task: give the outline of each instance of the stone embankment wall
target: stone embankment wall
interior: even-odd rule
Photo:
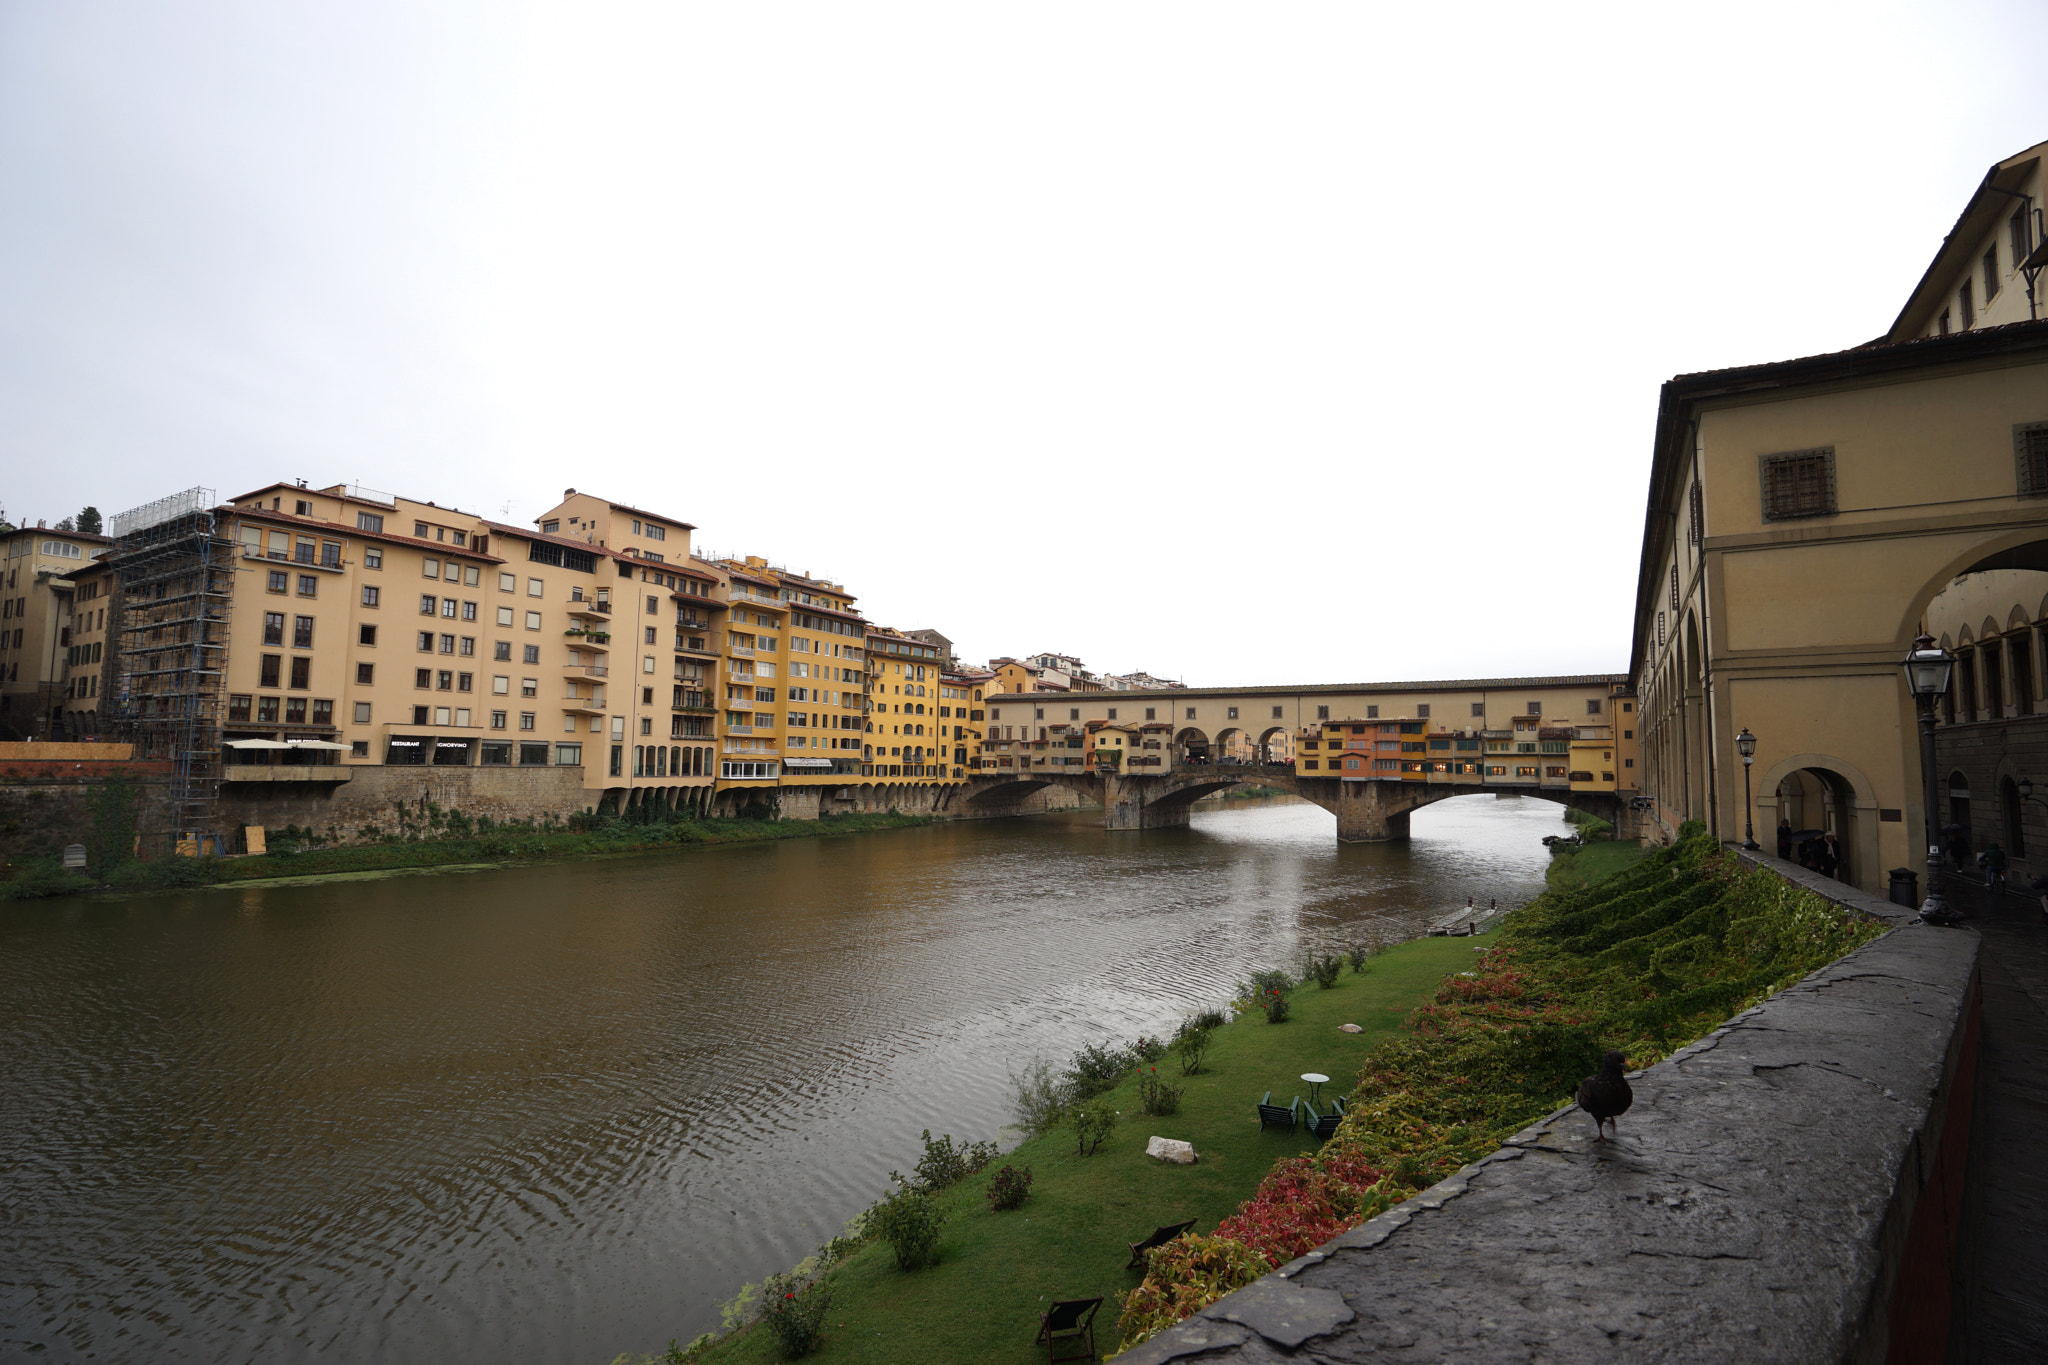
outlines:
[[[170,764],[129,761],[127,745],[13,744],[0,745],[0,861],[59,857],[68,844],[89,842],[93,829],[90,799],[109,777],[123,776],[135,785],[137,828],[166,828],[170,819],[168,798]],[[58,758],[24,756],[22,750],[67,751]],[[93,757],[79,755],[89,750],[119,750],[118,755]]]
[[[274,829],[295,824],[343,843],[357,841],[365,828],[395,833],[408,823],[420,825],[431,808],[460,812],[473,820],[486,815],[494,821],[564,819],[595,804],[594,795],[583,788],[580,769],[564,767],[359,766],[345,768],[350,780],[339,783],[223,783],[217,809],[219,826],[224,832],[255,824]]]
[[[1393,1363],[1509,1361],[1864,1362],[1941,1360],[1946,1345],[1950,1273],[1975,1078],[1979,938],[1973,930],[1921,927],[1902,908],[1766,856],[1753,859],[1846,907],[1898,926],[1640,1074],[1619,1141],[1595,1143],[1592,1122],[1572,1106],[1526,1129],[1493,1154],[1119,1357],[1120,1365],[1200,1360],[1365,1359]]]

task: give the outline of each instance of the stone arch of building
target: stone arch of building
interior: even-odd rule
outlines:
[[[1288,734],[1287,726],[1273,725],[1261,732],[1255,744],[1255,751],[1258,761],[1262,763],[1273,763],[1272,742],[1274,736]]]
[[[1902,651],[1917,637],[1931,601],[1963,574],[2001,568],[2048,571],[2048,541],[2037,528],[2014,530],[1985,536],[1973,546],[1957,552],[1924,580],[1918,591],[1909,597],[1895,632],[1894,642]],[[2043,614],[2048,614],[2048,599],[2043,602]]]
[[[1785,756],[1765,772],[1755,791],[1758,830],[1778,828],[1781,790],[1787,780],[1808,773],[1819,781],[1835,816],[1835,831],[1842,864],[1836,873],[1839,880],[1873,889],[1878,869],[1878,805],[1875,786],[1859,767],[1830,754],[1804,753]],[[1807,827],[1814,827],[1809,813],[1801,812]]]

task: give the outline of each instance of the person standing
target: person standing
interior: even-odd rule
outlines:
[[[1979,863],[1983,867],[1987,886],[1995,889],[2004,886],[2007,861],[2006,855],[1998,843],[1994,840],[1986,846],[1979,856]]]
[[[1778,858],[1787,861],[1791,859],[1793,840],[1793,831],[1788,819],[1781,817],[1777,828],[1776,841]]]

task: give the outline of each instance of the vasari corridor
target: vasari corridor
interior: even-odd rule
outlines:
[[[0,1365],[1060,1365],[2019,1365],[2048,1358],[2048,169],[2039,0],[1542,12],[1525,7],[817,5],[146,4],[0,5],[0,1061]]]

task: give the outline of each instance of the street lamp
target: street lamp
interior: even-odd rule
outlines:
[[[1756,851],[1759,847],[1753,833],[1753,802],[1751,790],[1751,771],[1756,749],[1756,738],[1745,726],[1734,740],[1744,766],[1745,816],[1745,838],[1742,846],[1745,850]]]
[[[1938,792],[1934,754],[1935,702],[1948,691],[1955,657],[1937,645],[1932,636],[1923,634],[1915,640],[1913,648],[1901,663],[1918,709],[1923,780],[1929,890],[1919,916],[1930,923],[1948,923],[1957,918],[1941,899],[1933,878],[1942,861],[1938,820]]]

